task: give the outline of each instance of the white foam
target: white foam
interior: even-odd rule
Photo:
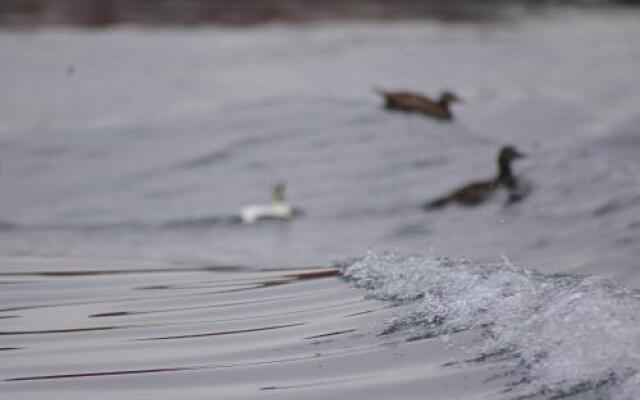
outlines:
[[[441,335],[468,329],[484,332],[473,351],[476,355],[503,354],[514,355],[508,365],[521,380],[518,388],[526,394],[541,393],[544,397],[567,396],[624,399],[640,397],[640,294],[608,279],[596,276],[546,275],[510,264],[507,260],[491,264],[385,252],[370,253],[344,267],[345,276],[377,298],[405,305],[392,320],[387,321],[386,332],[407,331],[415,337]]]

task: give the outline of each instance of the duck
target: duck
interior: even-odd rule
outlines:
[[[512,202],[521,200],[524,194],[518,190],[519,182],[513,174],[511,168],[511,163],[517,159],[525,158],[525,155],[519,151],[513,146],[505,146],[499,149],[497,160],[498,168],[498,172],[496,177],[490,180],[474,182],[452,191],[448,194],[431,201],[423,205],[423,209],[428,210],[438,209],[450,204],[454,203],[465,206],[475,206],[480,204],[487,200],[500,188],[506,189],[509,193],[509,201]]]
[[[384,107],[388,110],[411,112],[418,112],[423,114],[440,120],[447,121],[453,120],[453,116],[450,105],[455,102],[461,102],[461,99],[453,92],[446,90],[442,92],[438,100],[431,99],[419,93],[404,91],[387,91],[379,89],[375,91],[385,99]]]
[[[248,205],[242,208],[239,216],[242,223],[248,224],[257,222],[259,220],[265,220],[269,219],[274,220],[287,220],[292,218],[299,214],[301,211],[285,200],[285,193],[286,187],[284,183],[278,182],[273,186],[272,193],[272,203],[268,204],[260,204]]]

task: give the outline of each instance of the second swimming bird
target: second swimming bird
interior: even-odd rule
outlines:
[[[502,187],[508,190],[510,194],[510,201],[515,201],[520,199],[521,193],[518,193],[518,182],[512,173],[511,168],[511,162],[516,159],[523,158],[525,156],[512,146],[505,146],[500,149],[497,160],[498,166],[498,174],[494,179],[490,180],[471,183],[451,192],[444,196],[436,199],[423,205],[423,209],[427,210],[431,210],[443,207],[451,203],[455,203],[466,206],[472,206],[480,204],[486,200],[498,189]]]
[[[299,215],[301,211],[285,200],[285,187],[284,183],[278,183],[273,186],[272,204],[257,204],[245,206],[241,209],[239,217],[242,222],[246,224],[253,223],[259,220],[271,219],[274,220],[287,220]]]
[[[408,112],[417,112],[435,118],[448,121],[453,120],[453,116],[450,105],[455,102],[461,102],[461,99],[455,94],[449,91],[444,91],[438,100],[433,100],[421,94],[407,91],[394,91],[376,90],[377,93],[384,97],[384,107],[389,110],[403,111]]]

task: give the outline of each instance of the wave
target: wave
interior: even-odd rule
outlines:
[[[479,331],[477,342],[470,348],[475,361],[499,360],[505,363],[511,384],[505,394],[512,398],[538,397],[550,398],[634,399],[640,391],[640,292],[600,276],[550,275],[513,265],[507,260],[495,263],[479,263],[442,258],[386,252],[382,253],[369,252],[365,256],[342,265],[345,278],[368,291],[370,296],[402,306],[381,329],[381,335],[400,331],[408,333],[412,339],[449,335],[460,331]]]
[[[220,227],[238,225],[244,225],[240,217],[236,215],[206,215],[198,217],[173,219],[162,221],[133,221],[93,222],[58,224],[44,224],[38,225],[20,224],[4,221],[0,221],[0,231],[28,230],[33,231],[115,231],[123,230],[136,231],[188,230],[189,229],[210,229],[216,227]]]
[[[17,225],[13,223],[8,221],[0,220],[0,231],[9,231],[13,230],[17,228]]]

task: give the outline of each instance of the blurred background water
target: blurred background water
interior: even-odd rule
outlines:
[[[518,2],[484,1],[437,2],[187,1],[32,1],[0,1],[0,248],[6,285],[4,301],[20,309],[36,301],[48,305],[60,298],[35,286],[24,295],[23,279],[45,279],[46,275],[19,275],[25,273],[82,269],[129,260],[151,265],[304,267],[325,266],[365,254],[368,249],[442,255],[488,263],[506,256],[511,262],[549,274],[592,274],[612,278],[634,289],[639,286],[638,259],[640,255],[640,49],[633,40],[640,34],[640,11],[632,6],[599,2]],[[513,169],[533,189],[526,199],[510,206],[501,194],[477,208],[451,207],[426,214],[420,205],[463,183],[494,176],[498,147],[512,143],[529,156]],[[465,102],[454,106],[455,121],[447,124],[421,116],[386,112],[374,88],[417,90],[435,96],[443,89],[455,90]],[[288,200],[305,211],[299,219],[245,225],[229,222],[243,205],[268,201],[273,182],[286,181]],[[67,317],[23,316],[12,331],[32,326],[44,330],[72,315],[106,314],[124,319],[97,297],[97,309],[62,309]],[[178,292],[201,297],[201,270],[174,276]],[[91,284],[114,290],[109,302],[137,288],[134,283],[107,278]],[[87,295],[75,280],[60,282],[71,302]],[[639,346],[626,340],[613,347],[620,352],[633,353]],[[248,292],[256,303],[267,299],[271,292]],[[633,337],[632,322],[619,322],[626,338]],[[163,276],[144,274],[140,278],[162,281],[155,287],[166,285]],[[387,263],[369,255],[369,268]],[[396,298],[385,289],[375,295],[384,300]],[[292,281],[277,274],[259,280]],[[25,368],[23,375],[52,374]],[[385,277],[405,285],[407,277]],[[176,320],[193,317],[178,311]],[[347,290],[332,281],[332,290]],[[144,326],[152,321],[133,317]],[[171,329],[164,336],[182,336]],[[13,341],[4,348],[22,347]],[[303,305],[320,306],[313,299]],[[302,333],[313,338],[318,331]]]
[[[477,258],[505,256],[541,268],[598,272],[635,282],[634,266],[640,249],[637,135],[640,54],[630,39],[638,33],[636,9],[560,9],[494,23],[478,22],[449,23],[430,20],[391,22],[333,22],[287,25],[272,24],[241,28],[157,28],[129,25],[91,32],[56,28],[32,31],[5,30],[0,38],[3,51],[0,141],[2,208],[1,252],[6,255],[88,256],[261,265],[321,265],[363,253],[369,246]],[[497,148],[511,143],[530,155],[515,171],[535,187],[528,201],[506,208],[501,198],[475,209],[452,208],[432,213],[421,212],[420,204],[467,181],[494,175]],[[449,125],[416,115],[399,115],[383,111],[374,87],[413,89],[436,96],[444,87],[458,92],[466,101],[454,110],[457,119]],[[230,225],[224,221],[246,204],[268,201],[272,183],[285,180],[291,201],[306,211],[305,216],[289,223],[268,223],[251,226]]]

